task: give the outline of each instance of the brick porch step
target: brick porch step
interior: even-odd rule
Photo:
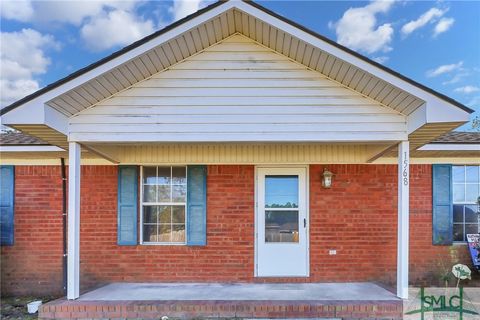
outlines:
[[[401,301],[350,301],[346,300],[338,301],[294,301],[290,300],[282,301],[263,301],[259,300],[251,301],[214,300],[160,301],[156,300],[140,301],[90,301],[80,300],[70,301],[63,299],[59,299],[39,307],[39,319],[159,319],[163,316],[167,316],[171,319],[228,318],[269,319],[328,318],[357,319],[402,319],[403,306]]]

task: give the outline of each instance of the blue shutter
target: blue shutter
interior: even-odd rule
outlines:
[[[14,241],[14,166],[0,166],[0,245],[13,245]]]
[[[206,166],[198,165],[187,167],[187,245],[198,246],[205,246],[207,241],[206,236],[206,212],[207,186],[206,182],[207,170]]]
[[[452,177],[451,179],[452,165],[433,165],[433,181],[432,185],[433,189],[433,215],[432,219],[433,233],[433,245],[450,245],[453,241],[453,216],[452,193]]]
[[[117,217],[118,224],[117,239],[118,245],[137,245],[137,214],[138,210],[137,205],[138,201],[137,197],[138,189],[138,170],[136,166],[118,166],[118,219]]]

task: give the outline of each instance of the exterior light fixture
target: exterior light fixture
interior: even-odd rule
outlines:
[[[331,172],[326,168],[325,167],[322,176],[322,187],[325,188],[331,188],[332,184],[332,178],[334,174]]]

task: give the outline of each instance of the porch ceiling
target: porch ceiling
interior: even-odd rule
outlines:
[[[367,144],[348,144],[292,143],[288,144],[268,143],[194,143],[172,143],[162,144],[158,143],[142,144],[117,144],[91,143],[86,145],[90,150],[94,150],[115,162],[126,164],[243,164],[312,164],[319,163],[323,164],[336,163],[355,164],[364,163],[389,146],[387,143]]]

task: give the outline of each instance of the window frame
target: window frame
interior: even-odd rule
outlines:
[[[140,233],[139,241],[139,245],[152,245],[167,246],[171,245],[176,246],[186,246],[188,242],[187,222],[188,216],[187,212],[188,206],[188,174],[187,165],[171,164],[151,164],[147,165],[140,165],[140,181],[139,186],[140,190],[139,195],[140,220],[139,227],[139,235]],[[143,222],[144,208],[144,204],[153,206],[162,206],[160,205],[169,206],[179,206],[184,205],[185,209],[185,238],[184,242],[145,242],[143,238]],[[186,188],[185,197],[185,202],[146,202],[144,203],[143,198],[144,182],[143,184],[144,167],[153,167],[157,168],[157,178],[158,176],[158,167],[170,167],[170,178],[172,174],[173,167],[185,167]],[[170,186],[174,186],[171,183]]]
[[[461,241],[453,239],[453,244],[467,244],[466,237],[466,233],[465,229],[466,225],[475,225],[475,223],[465,223],[465,210],[466,206],[470,206],[472,205],[476,206],[478,205],[476,201],[470,202],[466,201],[467,192],[466,191],[467,185],[471,184],[473,185],[477,184],[480,189],[480,165],[469,164],[461,165],[457,165],[453,164],[452,167],[451,177],[452,191],[452,211],[455,205],[461,205],[463,209],[463,215],[462,213],[463,220],[461,223],[455,222],[453,212],[452,213],[452,228],[454,229],[455,225],[462,225],[462,230],[465,240]],[[471,182],[467,182],[467,172],[466,167],[470,167],[468,166],[474,167],[478,167],[479,176],[477,183]],[[453,172],[455,167],[464,167],[464,182],[454,182],[454,176]],[[455,185],[463,185],[464,189],[464,201],[456,202],[454,195]],[[477,222],[477,228],[480,232],[480,217],[478,217]]]

